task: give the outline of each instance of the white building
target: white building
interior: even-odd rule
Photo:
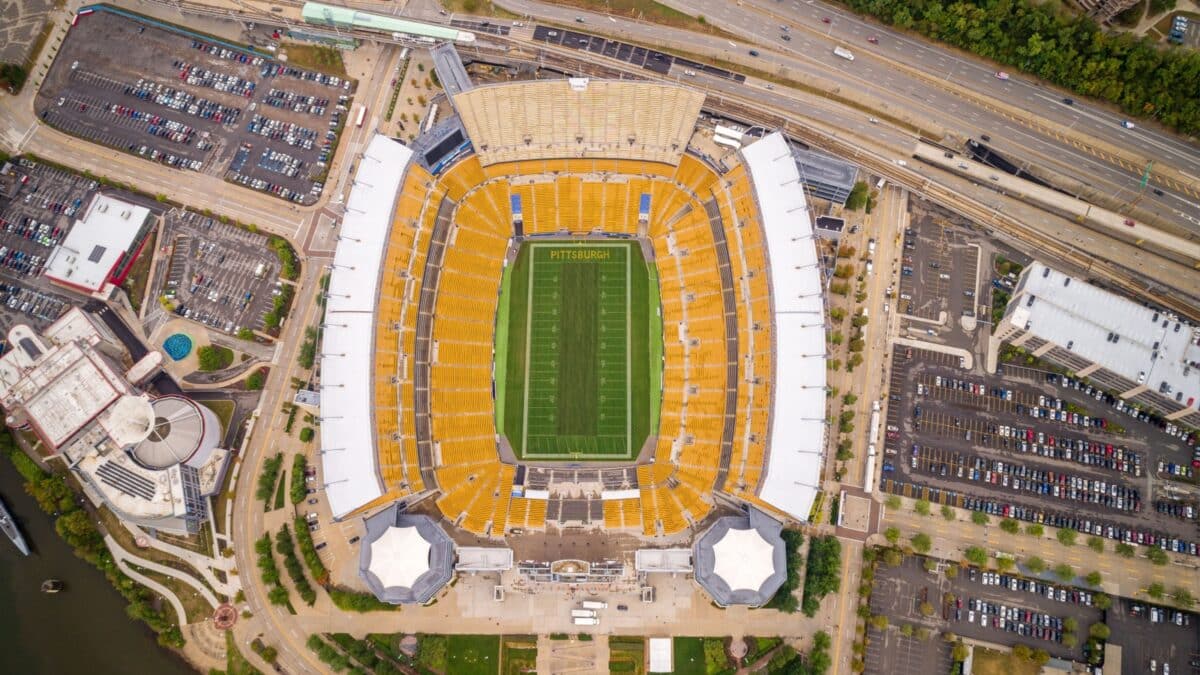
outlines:
[[[123,201],[102,193],[94,197],[81,218],[77,219],[67,236],[50,254],[45,265],[45,276],[54,282],[87,294],[100,292],[108,282],[121,283],[137,255],[153,221],[148,208]]]
[[[6,423],[14,428],[28,427],[76,473],[93,503],[105,505],[126,520],[169,532],[188,533],[208,514],[205,497],[219,491],[228,453],[220,447],[220,423],[212,411],[178,395],[154,398],[130,384],[144,368],[140,363],[127,370],[112,356],[121,352],[104,329],[76,307],[48,327],[42,336],[23,323],[13,327],[7,337],[14,348],[0,358],[0,402],[7,412]]]
[[[1153,309],[1036,262],[1023,271],[1005,313],[994,332],[994,348],[1001,340],[1026,349],[1035,356],[1060,364],[1082,378],[1087,378],[1127,401],[1131,401],[1194,428],[1200,428],[1200,329],[1165,311]]]

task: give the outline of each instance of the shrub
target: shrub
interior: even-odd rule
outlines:
[[[209,372],[221,370],[231,365],[233,361],[233,352],[229,349],[225,347],[214,345],[206,345],[197,349],[197,355],[199,363],[199,369],[205,372]]]
[[[987,551],[981,547],[977,546],[970,546],[964,553],[964,558],[968,561],[978,566],[982,566],[986,565],[988,558]]]
[[[308,569],[309,573],[318,584],[325,586],[328,582],[328,573],[316,550],[305,520],[303,516],[295,516],[293,523],[301,555]]]
[[[305,427],[300,430],[299,436],[299,441],[307,443],[313,440],[315,433],[313,428],[309,427]]]
[[[264,367],[257,369],[246,378],[245,383],[246,390],[255,391],[261,390],[264,387],[268,369]]]
[[[290,479],[290,486],[289,495],[291,503],[297,505],[303,502],[307,495],[306,476],[307,460],[304,454],[296,454],[293,458],[293,464]]]
[[[926,533],[918,533],[911,538],[911,542],[914,550],[919,553],[924,554],[929,552],[932,546],[931,538]]]
[[[1077,540],[1078,534],[1074,529],[1066,528],[1057,530],[1056,537],[1061,544],[1065,546],[1074,546]]]
[[[837,591],[840,585],[841,549],[840,541],[834,535],[811,538],[810,543],[806,574],[803,592],[802,609],[806,616],[813,617],[818,609],[822,598],[829,593]]]
[[[1011,534],[1017,534],[1020,530],[1020,526],[1019,522],[1011,518],[1003,518],[1000,523],[1000,528],[1005,532]]]
[[[795,591],[799,586],[800,567],[803,563],[803,559],[799,551],[803,541],[803,536],[799,531],[787,529],[782,532],[786,550],[787,574],[784,582],[765,607],[788,613],[794,613],[798,606]]]

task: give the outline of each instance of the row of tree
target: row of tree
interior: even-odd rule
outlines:
[[[841,550],[840,542],[834,535],[810,538],[810,542],[801,609],[806,616],[814,617],[824,596],[838,590],[840,584]]]
[[[1088,17],[1061,10],[1060,3],[1037,3],[1027,0],[843,0],[851,9],[906,30],[910,30],[1027,72],[1083,95],[1114,103],[1132,116],[1156,117],[1164,124],[1186,134],[1200,133],[1200,51],[1161,47],[1148,38],[1125,33],[1108,33]]]

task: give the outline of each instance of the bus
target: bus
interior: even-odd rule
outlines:
[[[360,105],[356,118],[355,126],[360,129],[363,125],[367,111],[367,105]]]

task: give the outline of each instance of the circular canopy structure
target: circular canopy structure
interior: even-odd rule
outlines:
[[[148,435],[132,449],[133,456],[141,465],[154,469],[163,469],[185,462],[194,465],[202,464],[209,452],[219,444],[220,425],[214,413],[190,400],[176,396],[165,396],[152,401],[153,416]]]
[[[722,578],[733,591],[744,590],[757,591],[774,571],[772,565],[773,547],[756,529],[729,529],[720,540],[713,545],[714,561],[714,574]]]
[[[782,527],[780,523],[752,508],[748,516],[730,516],[718,519],[695,543],[693,554],[696,579],[717,604],[723,606],[737,605],[760,606],[770,600],[786,578],[786,549],[780,534]]]
[[[406,527],[389,527],[380,538],[371,543],[371,563],[368,571],[376,576],[385,587],[406,587],[411,588],[418,579],[429,570],[429,555],[432,544],[421,536],[415,526]]]
[[[360,576],[375,595],[382,601],[394,604],[426,603],[451,579],[454,551],[453,542],[430,517],[403,513],[397,505],[393,505],[365,520],[366,531],[360,553],[359,570]]]

